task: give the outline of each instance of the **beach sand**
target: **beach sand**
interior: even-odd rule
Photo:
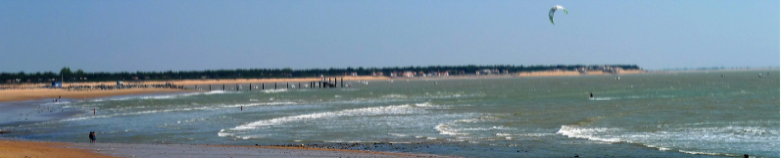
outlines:
[[[69,143],[41,142],[28,141],[8,140],[0,140],[0,157],[7,157],[11,158],[12,157],[16,158],[17,157],[21,158],[26,157],[39,158],[52,157],[75,158],[83,158],[87,157],[96,158],[110,158],[114,156],[105,155],[91,152],[89,149],[85,149],[67,148],[73,144]]]
[[[97,143],[93,144],[87,143],[38,142],[32,141],[8,140],[0,140],[0,157],[67,157],[81,158],[86,157],[102,158],[117,157],[165,157],[169,158],[178,157],[208,158],[217,157],[231,157],[235,158],[248,157],[276,158],[287,157],[376,157],[380,158],[391,157],[450,157],[440,155],[399,153],[353,150],[329,149],[286,147],[258,146],[203,145],[169,144],[134,144],[112,143]]]
[[[49,98],[54,99],[59,97],[73,99],[89,99],[94,98],[115,96],[124,95],[149,94],[160,93],[187,92],[186,90],[175,89],[156,88],[149,88],[145,89],[129,89],[107,90],[100,90],[78,91],[70,91],[62,89],[14,89],[0,90],[0,102],[9,101],[19,101],[34,100],[45,99]]]

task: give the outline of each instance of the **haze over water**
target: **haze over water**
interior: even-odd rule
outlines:
[[[540,157],[593,156],[630,156],[653,155],[668,157],[679,156],[739,156],[745,154],[764,157],[779,157],[779,119],[779,70],[767,71],[705,72],[626,75],[617,80],[614,76],[547,77],[483,79],[429,80],[408,80],[351,82],[351,88],[321,89],[304,88],[269,90],[247,90],[247,84],[239,92],[234,90],[116,97],[41,104],[39,108],[15,110],[1,116],[0,129],[14,132],[3,136],[50,141],[87,142],[87,131],[97,131],[99,142],[263,145],[292,144],[368,143],[383,142],[409,147],[401,149],[379,147],[372,150],[445,154],[473,157],[513,157],[523,155]],[[69,116],[41,116],[41,108],[51,111],[78,112]],[[34,116],[44,122],[24,122]],[[595,97],[589,100],[589,93],[593,93]],[[40,104],[39,102],[23,102],[27,104]],[[97,109],[97,114],[93,116],[92,109]],[[5,107],[14,106],[6,102]]]

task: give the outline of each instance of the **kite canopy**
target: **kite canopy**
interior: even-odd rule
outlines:
[[[549,17],[552,24],[554,24],[553,19],[555,12],[559,9],[563,10],[567,15],[568,13],[568,11],[566,9],[559,5],[555,5],[557,6],[552,7],[549,13]]]

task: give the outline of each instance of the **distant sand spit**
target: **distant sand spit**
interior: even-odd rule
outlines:
[[[37,84],[24,84],[1,85],[10,89],[0,90],[0,102],[5,101],[21,101],[63,97],[61,98],[80,99],[85,99],[125,95],[150,94],[159,93],[186,92],[189,90],[161,88],[143,88],[125,89],[103,90],[94,89],[90,90],[79,90],[51,89],[35,88],[45,86],[48,84],[35,83]],[[169,83],[188,87],[196,85],[214,85],[225,84],[229,85],[240,84],[275,83],[308,83],[314,81],[320,81],[322,78],[275,78],[273,79],[223,79],[217,80],[213,79],[197,80],[179,80],[157,81],[125,81],[125,84],[146,84],[148,85]],[[116,85],[116,81],[108,81],[106,82],[67,82],[63,84],[63,88],[82,86]],[[388,80],[388,77],[360,76],[346,76],[342,77],[337,77],[338,82],[342,78],[344,82],[354,81],[383,80]],[[334,81],[335,77],[328,77]]]

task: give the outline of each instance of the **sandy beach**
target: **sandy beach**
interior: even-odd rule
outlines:
[[[48,142],[22,141],[14,140],[0,140],[0,157],[30,157],[34,158],[43,157],[54,157],[81,158],[85,157],[104,158],[115,157],[92,152],[88,149],[69,148],[73,145],[70,143]]]
[[[382,152],[355,150],[329,149],[290,147],[256,146],[205,145],[165,144],[134,144],[112,143],[97,143],[93,144],[87,143],[45,142],[12,140],[0,140],[0,157],[29,157],[33,158],[42,157],[63,157],[72,158],[93,157],[98,158],[121,157],[202,157],[206,158],[219,157],[267,157],[271,158],[288,157],[377,157],[381,158],[390,157],[449,157],[440,155]]]

